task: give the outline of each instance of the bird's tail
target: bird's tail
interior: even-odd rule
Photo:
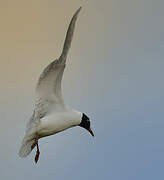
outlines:
[[[21,157],[25,157],[29,155],[33,149],[35,147],[32,148],[33,143],[34,145],[35,140],[34,139],[30,139],[30,138],[25,136],[23,139],[19,152],[19,156]]]

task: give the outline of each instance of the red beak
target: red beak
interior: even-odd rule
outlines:
[[[91,128],[86,129],[88,130],[93,137],[94,137],[94,134],[92,130],[91,129]]]

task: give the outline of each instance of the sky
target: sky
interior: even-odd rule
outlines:
[[[164,103],[164,85],[163,81],[164,73],[164,22],[164,0],[91,0],[87,1],[79,0],[27,0],[0,0],[0,99],[0,113],[1,117],[0,136],[0,179],[7,180],[29,179],[34,180],[55,180],[91,180],[107,179],[116,180],[145,180],[164,179],[164,115],[163,111]],[[91,137],[89,133],[80,127],[73,128],[49,137],[44,138],[39,141],[41,153],[37,166],[34,162],[35,150],[27,158],[21,159],[18,153],[25,130],[25,126],[33,112],[36,81],[46,65],[60,56],[66,31],[73,14],[82,5],[82,9],[78,17],[72,45],[70,50],[62,83],[65,102],[72,107],[87,114],[90,118],[95,137]]]

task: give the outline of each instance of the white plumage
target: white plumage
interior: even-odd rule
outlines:
[[[35,139],[38,135],[38,139],[42,137],[48,136],[57,133],[66,129],[80,124],[82,119],[82,113],[73,110],[65,105],[62,95],[61,88],[61,82],[63,74],[65,67],[66,60],[69,48],[70,48],[73,35],[75,26],[76,19],[78,14],[81,9],[81,6],[76,12],[73,17],[70,23],[67,33],[62,53],[59,59],[57,59],[48,65],[44,70],[40,76],[36,89],[36,93],[35,108],[32,116],[29,122],[28,122],[25,136],[23,139],[19,154],[20,157],[25,157],[31,153],[32,149],[38,144],[35,144]]]

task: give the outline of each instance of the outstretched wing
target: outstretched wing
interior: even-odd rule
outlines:
[[[62,96],[61,87],[61,82],[63,74],[65,68],[65,64],[68,52],[70,48],[73,35],[75,26],[76,19],[78,14],[81,9],[81,6],[76,12],[72,18],[69,26],[67,32],[62,53],[59,59],[56,60],[49,64],[44,70],[40,76],[36,89],[36,98],[35,109],[33,114],[30,120],[27,125],[26,133],[21,146],[19,153],[20,156],[23,157],[27,156],[32,150],[31,147],[33,143],[33,139],[35,135],[38,123],[39,123],[41,118],[45,116],[52,109],[57,111],[64,108],[64,101]]]
[[[71,21],[68,28],[66,36],[62,53],[59,59],[55,60],[46,67],[42,73],[39,79],[36,89],[36,107],[37,111],[39,114],[39,116],[42,116],[49,111],[56,109],[57,111],[63,108],[64,108],[64,101],[62,96],[61,87],[61,82],[63,74],[65,68],[65,64],[68,52],[70,48],[75,26],[76,21],[79,11],[80,13],[81,8],[81,6],[75,13],[71,20]]]

